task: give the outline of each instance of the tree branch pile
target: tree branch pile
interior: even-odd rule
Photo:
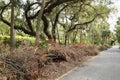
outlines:
[[[10,74],[6,76],[8,79],[15,80],[37,80],[39,78],[43,80],[45,80],[50,77],[52,78],[49,80],[53,80],[53,77],[50,76],[53,76],[53,74],[55,79],[58,75],[59,72],[64,73],[63,68],[68,69],[69,67],[74,65],[78,63],[83,61],[84,60],[86,56],[94,56],[98,54],[99,53],[96,47],[94,46],[87,46],[83,44],[81,44],[79,45],[66,47],[64,46],[54,46],[49,49],[51,50],[48,50],[40,48],[29,47],[19,48],[14,51],[14,55],[7,54],[7,53],[2,55],[1,61],[3,61],[4,62],[6,71],[3,73]],[[57,75],[54,75],[55,73]]]

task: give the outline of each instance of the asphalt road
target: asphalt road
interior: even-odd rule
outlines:
[[[114,46],[114,47],[108,50],[101,52],[101,54],[95,57],[90,60],[89,59],[88,65],[85,66],[77,69],[61,79],[62,80],[120,80],[120,48],[119,50],[117,46]]]

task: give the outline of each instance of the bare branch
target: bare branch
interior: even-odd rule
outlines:
[[[71,28],[66,32],[70,32],[77,28],[77,27],[81,25],[85,25],[90,23],[94,21],[99,15],[103,14],[104,13],[101,13],[94,15],[94,17],[89,21],[82,23],[73,25],[75,26]]]
[[[11,2],[8,3],[8,4],[3,7],[0,13],[0,21],[1,19],[2,17],[3,19],[3,13],[5,9],[9,6]]]

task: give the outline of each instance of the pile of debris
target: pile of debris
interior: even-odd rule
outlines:
[[[85,56],[94,56],[98,54],[99,52],[95,46],[90,46],[82,44],[79,45],[75,46],[51,46],[49,50],[43,49],[44,48],[34,47],[24,47],[16,49],[13,53],[13,54],[8,53],[10,52],[6,52],[6,53],[1,55],[1,61],[0,66],[4,65],[3,66],[1,69],[0,67],[1,71],[2,72],[0,72],[4,78],[6,77],[7,79],[12,80],[35,80],[39,79],[46,80],[48,77],[49,79],[50,80],[54,80],[52,79],[59,76],[66,71],[71,69],[71,68],[75,67],[75,64],[82,61]],[[63,69],[64,67],[64,71]]]

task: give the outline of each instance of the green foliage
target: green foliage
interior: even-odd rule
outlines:
[[[0,35],[9,35],[9,27],[5,24],[1,22],[0,23]]]
[[[116,35],[116,37],[119,44],[120,44],[120,25],[118,26],[116,26],[116,31],[115,29]]]
[[[50,50],[50,44],[45,41],[42,41],[39,45],[40,48],[45,49],[48,51]]]
[[[120,18],[119,16],[117,23],[117,25],[120,25]]]
[[[115,33],[116,31],[116,38],[119,44],[120,44],[120,17],[119,17],[117,22],[115,23],[117,23]]]
[[[40,43],[39,46],[43,48],[47,48],[48,44],[44,41]]]
[[[52,34],[48,34],[53,32],[52,30],[53,24],[54,26],[56,22],[55,30],[56,32],[56,41],[60,41],[63,45],[64,44],[65,36],[70,29],[74,30],[68,35],[67,34],[66,42],[70,43],[74,43],[74,42],[78,43],[81,42],[91,44],[89,43],[95,44],[99,44],[101,41],[101,30],[102,28],[98,31],[98,26],[108,26],[106,20],[108,19],[106,19],[111,11],[111,10],[108,6],[110,3],[111,5],[110,0],[73,0],[69,2],[69,0],[63,3],[62,2],[62,0],[60,1],[62,3],[60,4],[58,6],[57,1],[59,4],[59,0],[53,0],[51,1],[46,1],[47,5],[51,5],[52,7],[55,3],[56,7],[55,5],[49,12],[49,7],[46,6],[46,10],[44,14],[46,15],[43,21],[41,21],[41,26],[40,24],[41,29],[40,32],[47,36],[50,35],[53,39],[53,34]],[[26,0],[26,2],[25,2],[22,0],[14,0],[15,8],[15,25],[18,29],[17,28],[16,33],[17,35],[26,36],[25,34],[32,35],[30,36],[35,36],[34,33],[36,32],[36,28],[33,26],[35,26],[37,21],[36,18],[38,11],[40,8],[38,3],[42,0],[31,1],[33,0]],[[10,4],[4,11],[4,16],[3,16],[6,21],[10,22],[10,12],[11,14],[10,8]],[[0,31],[1,31],[3,35],[9,35],[9,28],[7,29],[5,29],[4,24],[0,24]],[[21,37],[16,37],[17,41],[20,40],[28,41],[32,41],[33,44],[34,42],[34,40],[29,38],[29,39]],[[45,48],[47,48],[48,44],[44,42],[43,42],[39,45]],[[76,30],[77,30],[75,33],[77,32],[77,34],[75,36],[71,34]],[[5,3],[1,6],[7,5],[6,4],[4,0],[0,0]],[[64,6],[65,8],[60,12],[59,12]],[[89,30],[92,29],[92,30],[88,32],[87,29]],[[79,30],[76,29],[80,29],[82,31],[80,32]],[[65,5],[69,5],[67,6],[65,7]],[[103,32],[103,34],[107,34],[105,33]],[[80,40],[80,36],[82,36],[81,38]],[[95,15],[100,14],[97,16]],[[105,24],[102,24],[104,22]],[[102,36],[106,36],[104,35],[102,35]],[[58,16],[58,21],[57,19]],[[50,23],[51,25],[48,24]],[[46,26],[49,25],[48,27]],[[91,27],[94,26],[96,27]],[[47,11],[48,9],[48,13]],[[46,17],[46,21],[45,19]],[[100,25],[101,23],[102,25]],[[45,30],[46,28],[46,32]],[[59,39],[58,37],[59,35]],[[33,24],[30,24],[31,23]]]
[[[2,68],[0,68],[0,73],[3,73],[4,71],[4,69]]]
[[[7,36],[0,36],[0,41],[9,41],[9,38],[11,37]]]
[[[16,41],[24,41],[33,43],[35,40],[36,39],[32,37],[28,37],[16,36]],[[0,36],[0,41],[5,41],[3,40],[9,41],[10,37],[11,36]]]
[[[109,37],[111,32],[110,30],[102,30],[102,37]]]

